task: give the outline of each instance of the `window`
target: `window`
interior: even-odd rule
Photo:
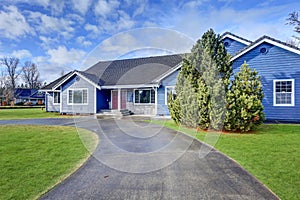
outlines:
[[[155,103],[155,93],[154,89],[138,89],[140,90],[135,90],[135,94],[134,103],[146,104],[150,104]]]
[[[230,46],[230,44],[227,40],[225,43],[224,41],[224,45],[226,48]]]
[[[172,96],[173,101],[176,97],[176,93],[175,86],[166,86],[165,89],[165,103],[167,106],[169,94],[172,92],[173,98]]]
[[[286,80],[275,80],[273,81],[274,93],[273,91],[274,99],[274,106],[294,106],[294,79],[288,79]]]
[[[54,92],[53,95],[54,100],[54,104],[60,104],[60,92]]]
[[[68,91],[68,104],[87,104],[88,100],[87,99],[87,95],[88,97],[87,92],[88,92],[87,89],[71,89],[69,90]]]
[[[268,52],[267,48],[263,47],[260,49],[260,51],[262,54],[266,54]]]

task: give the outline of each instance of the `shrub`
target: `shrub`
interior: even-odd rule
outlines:
[[[246,62],[241,66],[240,71],[235,75],[235,76],[227,96],[227,110],[225,124],[225,130],[246,132],[251,130],[257,126],[263,123],[265,117],[263,111],[264,108],[262,104],[262,100],[264,95],[263,93],[261,79],[256,70],[252,70]]]

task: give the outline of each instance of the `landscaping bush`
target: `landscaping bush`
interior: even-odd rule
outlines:
[[[262,100],[264,95],[263,93],[261,79],[256,70],[251,70],[248,64],[244,63],[241,67],[239,72],[235,76],[233,80],[227,96],[227,107],[228,107],[226,115],[225,130],[246,132],[251,130],[257,126],[263,123],[265,117],[263,111],[264,108],[262,104]]]

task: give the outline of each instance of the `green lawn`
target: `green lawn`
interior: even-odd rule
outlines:
[[[16,109],[0,109],[0,120],[11,119],[19,119],[38,118],[52,118],[67,117],[59,114],[60,113],[50,112],[45,112],[47,111],[40,109],[42,108],[29,108],[23,109],[20,108]]]
[[[97,137],[91,132],[84,130],[79,130],[79,135],[74,127],[51,126],[15,125],[5,125],[0,127],[0,199],[31,199],[36,198],[52,186],[60,181],[80,166],[80,164],[88,158],[89,153],[78,137],[82,138],[92,151],[97,142]]]
[[[221,134],[215,146],[215,148],[219,150],[235,160],[274,192],[282,199],[300,199],[300,125],[274,124],[267,124],[261,126],[257,131],[247,134],[227,133]],[[178,127],[171,121],[166,121],[164,125],[169,128],[178,130]],[[195,131],[187,128],[180,128],[180,130],[188,134],[195,135]],[[199,132],[196,136],[199,140],[203,140],[207,132]],[[164,121],[154,121],[154,123],[162,124]]]

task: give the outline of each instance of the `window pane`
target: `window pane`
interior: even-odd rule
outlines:
[[[68,93],[69,99],[69,103],[73,103],[73,91],[71,90],[69,90],[69,95]]]
[[[150,103],[150,90],[139,90],[140,103]]]
[[[275,98],[276,104],[291,104],[292,102],[292,94],[293,88],[292,81],[276,81],[275,84],[275,90],[276,94]]]
[[[292,102],[292,93],[277,93],[276,96],[276,104],[291,104]]]
[[[286,92],[292,92],[292,82],[291,81],[287,81],[286,88]]]
[[[60,93],[58,92],[54,92],[54,103],[60,103]]]
[[[83,100],[82,95],[82,91],[80,90],[74,90],[73,93],[73,103],[82,103],[82,98]]]

